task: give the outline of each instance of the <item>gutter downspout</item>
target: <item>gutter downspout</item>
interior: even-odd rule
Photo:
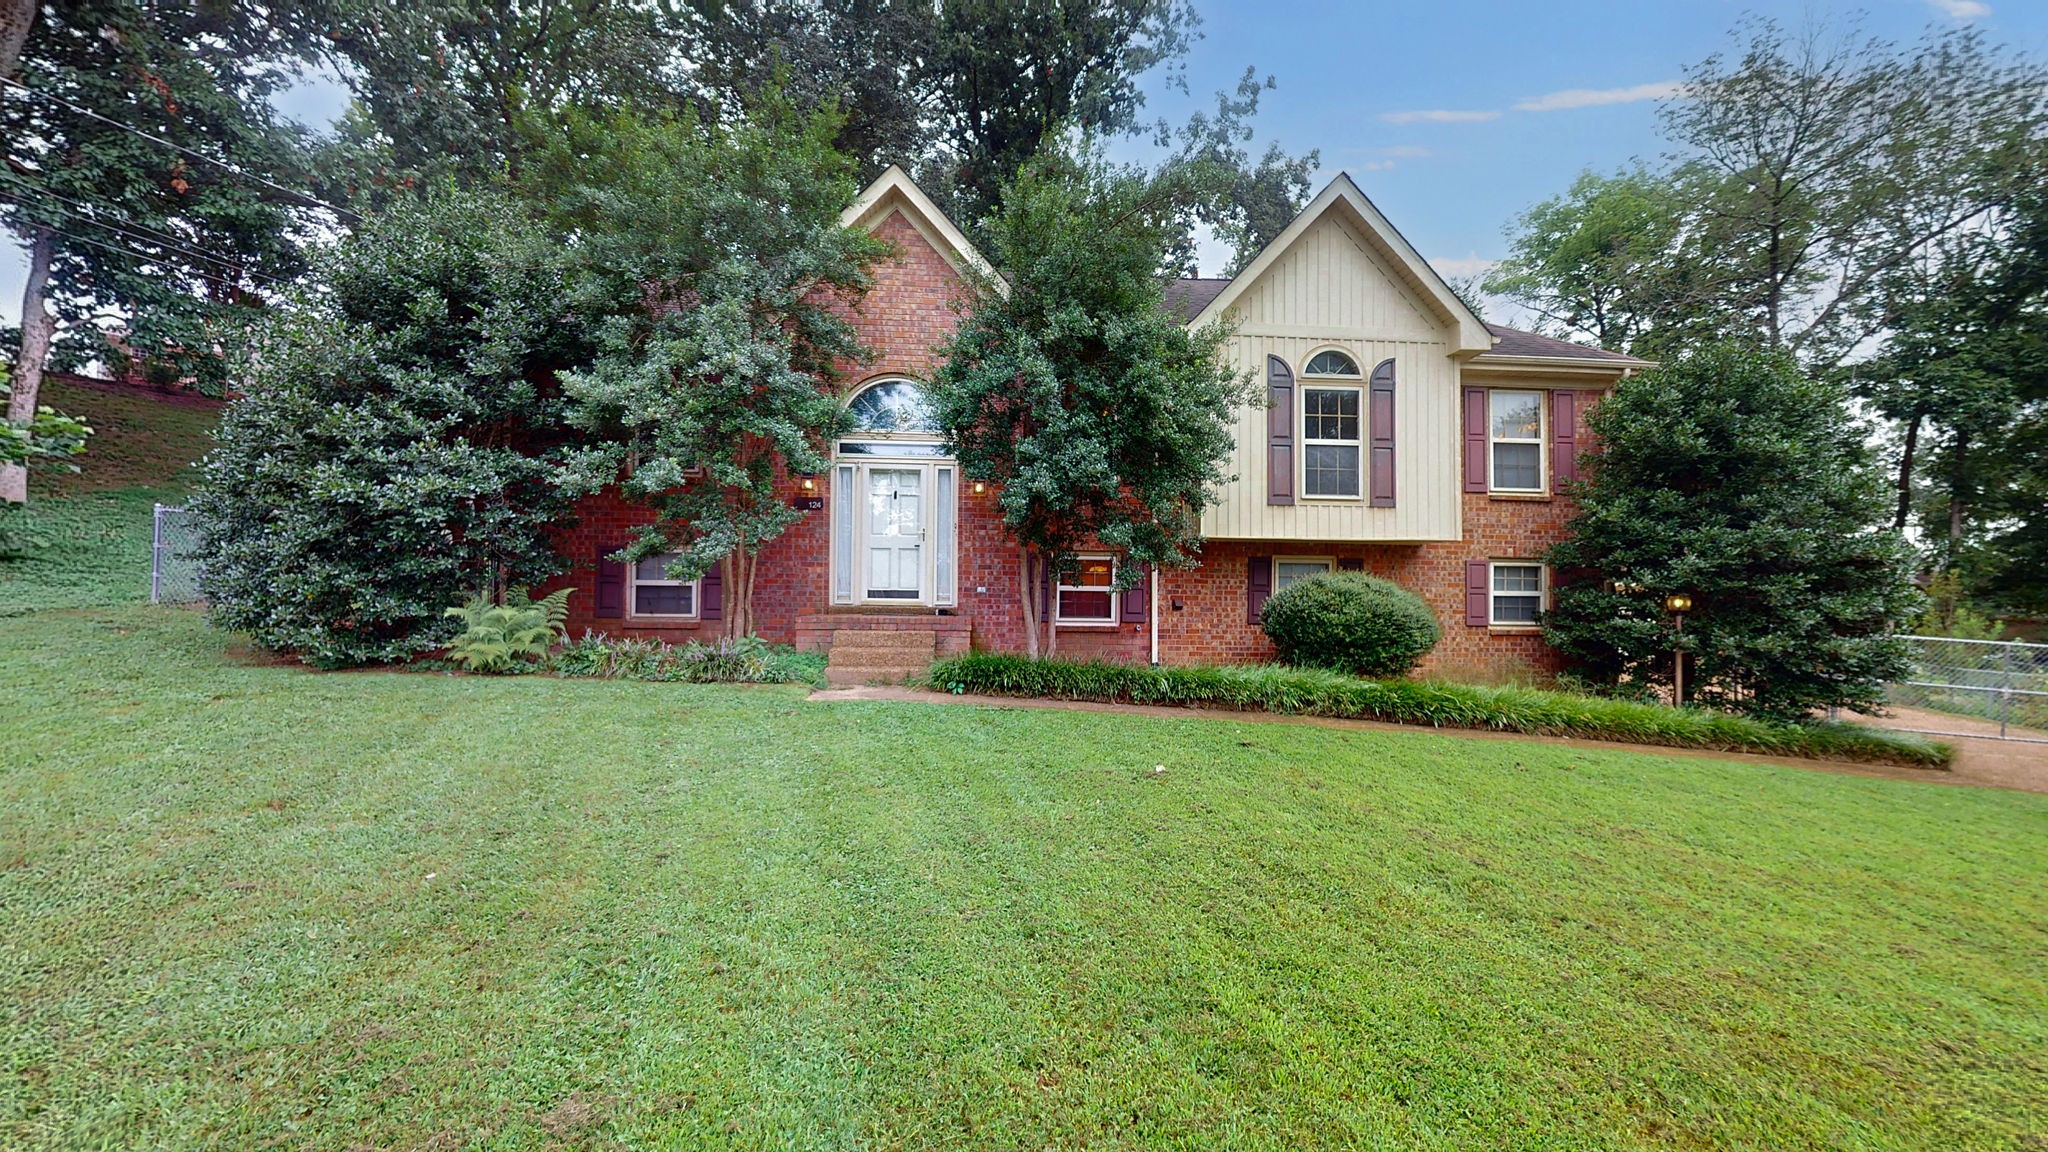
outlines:
[[[1149,586],[1149,615],[1148,626],[1150,630],[1150,662],[1153,667],[1158,667],[1160,663],[1159,612],[1159,597],[1160,569],[1155,566],[1147,576]]]

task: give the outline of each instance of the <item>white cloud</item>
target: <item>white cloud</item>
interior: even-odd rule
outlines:
[[[1534,112],[1556,111],[1670,98],[1682,90],[1681,82],[1674,80],[1610,89],[1572,89],[1553,92],[1514,104],[1516,110]],[[1974,0],[1945,0],[1953,4],[1969,4]]]
[[[1387,122],[1395,124],[1431,123],[1465,123],[1490,121],[1501,117],[1501,112],[1494,110],[1439,110],[1413,110],[1384,113],[1380,118]]]
[[[1363,162],[1360,166],[1361,171],[1375,171],[1390,170],[1396,168],[1396,161],[1389,159],[1387,160],[1371,160]]]
[[[1929,5],[1951,18],[1960,21],[1967,21],[1990,15],[1992,11],[1990,6],[1977,0],[1928,0]]]
[[[1377,149],[1378,154],[1389,157],[1406,158],[1425,158],[1435,155],[1432,151],[1425,147],[1413,145],[1402,145]]]
[[[1475,252],[1468,252],[1468,256],[1461,258],[1433,258],[1428,261],[1437,271],[1447,277],[1460,278],[1483,275],[1491,270],[1498,264],[1497,260],[1478,257]]]

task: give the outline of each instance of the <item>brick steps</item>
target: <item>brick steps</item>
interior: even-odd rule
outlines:
[[[839,629],[832,632],[826,672],[827,684],[833,688],[882,683],[901,683],[924,672],[936,658],[938,637],[934,631],[900,630]]]

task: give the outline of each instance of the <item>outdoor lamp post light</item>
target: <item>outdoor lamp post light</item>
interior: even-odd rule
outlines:
[[[1666,597],[1664,604],[1675,620],[1674,655],[1674,706],[1680,706],[1684,703],[1683,662],[1683,627],[1685,616],[1693,607],[1692,598],[1687,594],[1675,593]]]

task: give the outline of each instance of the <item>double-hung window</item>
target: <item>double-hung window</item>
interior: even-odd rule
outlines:
[[[1056,588],[1055,618],[1057,623],[1100,624],[1117,622],[1115,592],[1116,564],[1114,558],[1106,555],[1085,555],[1077,558],[1071,567],[1061,571]]]
[[[1533,391],[1512,391],[1495,389],[1488,394],[1490,487],[1493,491],[1515,493],[1540,493],[1544,491],[1544,393]]]
[[[1275,559],[1272,591],[1276,593],[1298,581],[1335,570],[1334,560],[1327,557],[1279,557]]]
[[[673,552],[643,558],[629,567],[629,614],[636,617],[695,618],[698,613],[699,581],[674,579],[668,577],[668,566],[678,558]]]
[[[1544,595],[1543,567],[1538,563],[1512,562],[1493,562],[1490,567],[1490,582],[1489,621],[1494,625],[1511,627],[1536,625],[1543,607]]]
[[[1359,498],[1362,487],[1362,387],[1357,383],[1326,383],[1331,380],[1360,381],[1358,364],[1341,350],[1327,349],[1312,356],[1304,366],[1302,397],[1303,494],[1312,498]]]

